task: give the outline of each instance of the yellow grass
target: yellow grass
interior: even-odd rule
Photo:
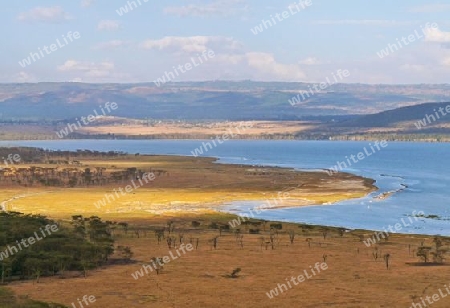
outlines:
[[[216,135],[220,136],[226,133],[230,130],[235,134],[240,134],[236,129],[243,123],[253,127],[245,129],[240,129],[241,133],[246,135],[255,136],[266,134],[293,134],[316,127],[318,125],[309,122],[295,121],[249,121],[245,122],[219,122],[208,124],[170,123],[164,122],[150,126],[136,124],[112,125],[107,124],[82,128],[77,132],[85,134],[105,134],[112,133],[116,135],[122,135],[137,136],[141,135],[148,136],[165,134],[174,135],[182,134],[183,135]]]
[[[98,208],[94,205],[104,198],[106,193],[115,195],[112,190],[94,188],[90,189],[83,188],[79,189],[45,189],[8,190],[0,193],[1,200],[7,200],[15,196],[20,196],[16,199],[7,202],[7,210],[26,213],[39,214],[57,218],[68,218],[72,215],[80,214],[85,216],[96,215],[106,219],[110,218],[127,217],[142,218],[163,215],[210,212],[215,209],[220,209],[220,205],[226,203],[234,201],[252,200],[259,201],[263,204],[267,201],[276,198],[276,194],[269,194],[262,192],[254,192],[244,193],[240,192],[204,191],[196,189],[155,189],[139,188],[128,194],[119,197],[104,206]],[[328,202],[337,202],[345,199],[361,197],[362,193],[350,193],[346,194],[309,194],[302,199],[292,199],[286,201],[284,206],[293,206],[305,204],[320,204]]]

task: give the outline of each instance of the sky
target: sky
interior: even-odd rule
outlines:
[[[146,0],[81,0],[61,1],[47,0],[43,1],[10,1],[1,7],[0,34],[2,38],[0,64],[0,83],[28,82],[140,83],[158,80],[175,81],[231,80],[322,82],[335,75],[343,83],[395,84],[450,83],[450,0],[381,0],[375,1],[347,0],[304,0],[300,1],[268,0],[171,0],[164,1]],[[340,72],[348,70],[345,78]]]

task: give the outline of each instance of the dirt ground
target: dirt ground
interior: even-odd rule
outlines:
[[[447,266],[413,266],[405,263],[420,261],[413,255],[422,240],[431,245],[431,238],[419,236],[395,235],[373,247],[367,247],[357,236],[363,234],[365,238],[373,234],[369,231],[347,232],[341,237],[336,230],[327,231],[325,240],[321,227],[307,228],[292,224],[283,224],[283,230],[279,231],[277,243],[274,247],[262,245],[260,237],[269,238],[269,226],[259,234],[248,234],[247,227],[242,227],[243,241],[241,246],[232,230],[221,234],[215,250],[209,240],[220,234],[217,230],[204,229],[211,220],[200,217],[175,219],[175,236],[183,232],[185,244],[192,238],[199,238],[198,250],[188,251],[184,254],[179,250],[181,256],[168,262],[161,274],[150,272],[137,279],[132,278],[132,274],[141,269],[144,262],[149,262],[152,257],[169,256],[169,247],[164,241],[158,244],[153,232],[138,238],[130,232],[118,235],[118,244],[132,246],[134,263],[110,266],[90,272],[87,278],[82,277],[62,279],[58,277],[42,279],[41,283],[27,282],[14,283],[9,287],[18,294],[35,299],[62,303],[69,306],[84,295],[94,295],[97,301],[89,307],[267,307],[410,307],[413,302],[420,302],[420,297],[431,296],[449,282]],[[293,276],[304,274],[304,269],[312,277],[288,289],[271,299],[266,294]],[[132,225],[164,225],[166,220],[151,219],[131,222]],[[313,276],[310,267],[325,260],[328,268]],[[432,305],[437,308],[450,307],[450,297],[438,301]],[[189,225],[193,218],[203,223],[198,229]],[[227,277],[236,267],[241,269],[236,278]],[[390,253],[389,270],[381,256]],[[292,245],[289,239],[289,229],[297,234]],[[379,256],[376,261],[373,255],[377,250]],[[176,249],[172,248],[172,255],[177,256]]]

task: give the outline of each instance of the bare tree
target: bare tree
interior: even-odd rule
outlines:
[[[155,236],[157,237],[158,245],[159,245],[162,240],[165,236],[164,235],[164,229],[158,229],[160,230],[155,230]]]
[[[308,246],[310,249],[311,246],[312,238],[308,238],[307,237],[306,242],[308,242]]]
[[[172,236],[170,236],[166,238],[166,243],[167,241],[168,247],[169,249],[176,248],[177,248],[177,241],[176,237]]]
[[[174,222],[172,221],[168,221],[167,224],[168,229],[168,233],[171,234],[174,230],[175,229]]]
[[[183,233],[179,233],[178,237],[179,235],[179,242],[181,245],[184,241],[184,234]]]
[[[211,245],[211,250],[212,248],[217,249],[218,236],[217,236],[215,237],[212,239],[211,239],[208,241]]]
[[[292,245],[294,242],[295,235],[296,235],[294,230],[289,230],[289,234],[290,242]]]
[[[380,251],[379,253],[378,247],[375,247],[374,252],[373,250],[372,255],[375,261],[377,261],[377,260],[380,255]]]
[[[386,267],[386,269],[389,269],[389,264],[390,254],[386,254],[383,256],[385,261]]]
[[[199,242],[199,238],[196,238],[190,237],[190,241],[189,239],[190,244],[194,244],[194,240],[196,240],[195,247],[196,251],[198,248]]]
[[[327,237],[329,232],[328,229],[323,229],[322,231],[323,239],[327,239],[325,238]]]
[[[158,276],[162,271],[165,264],[163,260],[163,258],[159,257],[152,257],[151,259],[154,265],[156,272]]]

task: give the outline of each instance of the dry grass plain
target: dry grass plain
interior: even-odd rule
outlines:
[[[213,249],[207,241],[218,234],[218,230],[195,229],[189,226],[192,218],[206,225],[211,221],[226,221],[227,217],[193,216],[183,218],[175,217],[176,234],[182,230],[187,240],[191,236],[200,238],[199,248],[168,263],[160,276],[153,272],[136,280],[131,275],[152,257],[169,255],[169,248],[163,241],[159,246],[153,232],[146,237],[132,237],[131,233],[118,237],[118,244],[132,246],[135,264],[115,265],[91,271],[87,278],[73,278],[67,279],[47,278],[38,284],[31,282],[14,283],[10,287],[18,294],[35,299],[62,303],[69,306],[77,298],[84,295],[94,295],[97,299],[95,307],[247,307],[362,307],[410,307],[413,301],[418,302],[421,296],[432,295],[449,282],[448,267],[417,267],[405,263],[418,261],[412,252],[424,238],[419,236],[392,236],[388,242],[378,245],[380,251],[391,255],[390,270],[386,269],[382,258],[375,261],[372,255],[375,249],[366,247],[355,235],[362,234],[369,237],[371,232],[357,231],[347,233],[342,237],[332,230],[324,240],[320,228],[307,229],[291,224],[284,224],[279,236],[280,241],[274,250],[260,246],[260,236],[268,237],[268,231],[258,235],[244,234],[243,247],[237,244],[233,234],[226,232],[219,238],[217,249]],[[317,262],[323,262],[324,253],[327,257],[328,269],[272,299],[265,295],[279,283],[286,283],[286,278],[299,275]],[[132,225],[165,225],[160,219],[132,221]],[[449,307],[450,301],[446,297],[432,305],[437,308]],[[242,270],[236,279],[226,278],[238,266]],[[293,230],[298,234],[291,245],[286,230]],[[311,246],[305,241],[311,237]]]
[[[293,136],[298,133],[310,130],[318,127],[318,123],[302,121],[247,121],[239,122],[235,121],[201,122],[193,122],[161,121],[147,125],[145,120],[141,120],[113,117],[104,117],[96,120],[95,126],[84,126],[75,132],[79,135],[78,136],[115,134],[117,137],[123,136],[139,138],[169,138],[198,139],[200,138],[207,139],[211,136],[222,136],[232,131],[235,138],[257,139],[266,136],[274,135]],[[1,124],[0,140],[22,140],[45,139],[58,139],[56,132],[67,127],[62,125],[57,127],[50,125],[25,124],[21,125]],[[248,125],[248,129],[242,129],[242,125]]]
[[[7,201],[4,205],[7,209],[26,213],[43,214],[56,219],[67,220],[73,215],[97,215],[106,220],[124,221],[129,223],[129,232],[116,231],[116,245],[129,245],[134,253],[133,263],[112,265],[90,271],[87,278],[78,277],[62,279],[58,277],[43,278],[39,284],[29,281],[12,283],[8,286],[19,296],[50,302],[58,302],[69,306],[84,295],[94,295],[98,300],[88,307],[114,308],[125,307],[273,307],[409,307],[423,296],[434,294],[448,282],[448,266],[410,266],[405,263],[419,261],[414,252],[423,240],[431,246],[432,237],[406,235],[392,235],[387,242],[377,244],[379,255],[390,254],[390,268],[386,270],[383,258],[373,259],[374,247],[367,248],[361,241],[359,236],[370,237],[371,231],[352,231],[340,236],[336,229],[329,228],[325,239],[322,227],[310,227],[284,223],[278,235],[274,249],[261,246],[261,237],[270,238],[269,223],[260,227],[260,234],[249,234],[249,226],[240,226],[243,239],[241,246],[232,230],[223,232],[218,239],[217,249],[213,249],[210,240],[219,235],[219,231],[210,227],[213,222],[227,224],[234,216],[213,211],[220,203],[239,200],[267,200],[288,187],[292,200],[301,205],[317,204],[362,196],[375,189],[371,181],[347,174],[340,174],[330,177],[324,172],[298,172],[288,169],[216,164],[213,159],[153,156],[127,157],[116,159],[81,159],[81,168],[101,166],[113,169],[132,167],[165,171],[152,182],[99,209],[93,204],[120,185],[113,186],[68,188],[3,186],[0,192],[0,200]],[[167,264],[161,275],[152,272],[137,280],[130,276],[152,258],[169,255],[169,247],[164,241],[159,244],[152,229],[165,226],[168,220],[174,220],[174,235],[184,234],[184,240],[187,244],[191,238],[199,238],[199,248],[183,255]],[[270,300],[266,293],[293,276],[298,276],[317,262],[322,262],[325,254],[328,266],[327,270]],[[445,298],[432,305],[437,308],[450,306],[450,300]],[[237,279],[226,277],[236,268],[242,268]],[[289,240],[289,231],[297,234],[292,245]],[[192,220],[202,223],[199,227],[192,227]],[[139,239],[133,230],[140,230]]]
[[[109,124],[107,123],[95,126],[82,127],[78,133],[87,134],[98,134],[102,135],[110,133],[120,136],[122,135],[131,136],[150,136],[173,135],[204,135],[221,136],[230,132],[237,135],[244,135],[248,137],[255,137],[265,135],[270,135],[285,134],[292,135],[315,127],[318,125],[312,122],[294,121],[254,121],[238,122],[229,121],[225,122],[203,123],[188,123],[166,122],[156,123],[151,126],[146,126],[142,124],[131,123],[125,122],[124,125],[116,123]],[[250,128],[241,129],[246,126]]]

